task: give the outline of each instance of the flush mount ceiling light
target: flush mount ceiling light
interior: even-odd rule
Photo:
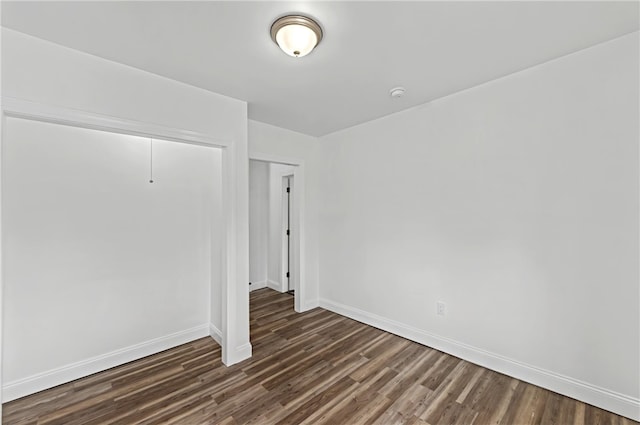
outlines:
[[[271,39],[287,54],[294,57],[302,57],[308,54],[319,44],[323,37],[323,33],[319,24],[311,18],[300,15],[288,15],[278,19],[271,25]]]

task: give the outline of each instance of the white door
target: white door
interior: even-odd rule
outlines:
[[[293,293],[295,289],[292,278],[293,274],[291,269],[292,231],[291,226],[292,222],[291,217],[291,209],[292,201],[291,203],[292,190],[293,176],[287,176],[283,178],[283,219],[285,235],[285,240],[283,257],[285,268],[285,275],[286,279],[285,286],[288,293]]]

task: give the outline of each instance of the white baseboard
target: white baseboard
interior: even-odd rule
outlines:
[[[320,306],[319,302],[316,298],[315,300],[306,301],[304,304],[302,312],[304,312],[310,310],[311,310]]]
[[[218,345],[222,346],[222,332],[214,325],[210,323],[209,326],[209,334],[213,340],[214,339],[218,344]]]
[[[227,354],[223,348],[222,353],[222,362],[227,366],[231,366],[249,358],[252,356],[252,346],[250,342],[247,342],[234,350],[230,350]]]
[[[196,327],[157,338],[68,365],[4,384],[2,388],[2,402],[7,402],[65,383],[132,361],[142,358],[209,335],[209,325],[205,324]]]
[[[261,282],[252,282],[249,289],[250,291],[250,292],[255,290],[262,289],[267,287],[267,281],[263,281]]]
[[[447,353],[476,364],[570,397],[615,413],[632,419],[640,422],[640,399],[622,394],[563,375],[527,364],[493,353],[401,323],[355,308],[325,299],[320,299],[320,307],[405,338]]]
[[[267,283],[267,287],[268,287],[279,292],[284,292],[282,288],[282,286],[279,282],[271,281],[273,280],[268,280]]]
[[[238,360],[237,362],[250,358],[252,355],[252,346],[249,342],[237,348],[235,356]]]

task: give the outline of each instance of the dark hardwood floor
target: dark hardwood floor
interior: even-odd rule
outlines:
[[[608,412],[486,369],[319,308],[302,314],[293,312],[293,297],[267,289],[251,293],[251,337],[254,353],[251,359],[228,368],[221,364],[219,346],[207,337],[146,358],[5,404],[3,408],[3,423],[7,425],[28,424],[194,424],[465,424],[530,424],[587,425],[606,424],[627,425],[637,423]]]

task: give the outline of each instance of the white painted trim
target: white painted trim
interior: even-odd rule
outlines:
[[[206,324],[157,338],[94,357],[8,383],[3,386],[3,397],[2,402],[6,402],[93,374],[178,346],[209,335],[209,326]]]
[[[205,134],[183,129],[170,128],[157,124],[142,122],[85,111],[76,110],[52,105],[48,105],[5,96],[2,100],[2,107],[6,115],[14,117],[82,127],[112,132],[129,134],[144,137],[155,137],[177,142],[199,144],[218,147],[228,147],[231,141],[218,138],[213,138]]]
[[[279,292],[284,292],[282,286],[279,282],[271,281],[273,280],[268,280],[267,283],[267,287]]]
[[[640,399],[625,395],[566,376],[515,360],[444,337],[368,312],[322,298],[319,303],[321,307],[347,317],[452,355],[487,368],[573,398],[632,419],[640,421]]]
[[[237,238],[236,227],[236,193],[234,189],[236,185],[235,164],[236,158],[234,146],[223,150],[222,157],[222,195],[224,208],[223,217],[225,231],[222,236],[223,244],[226,248],[226,255],[223,259],[222,264],[221,307],[222,348],[221,352],[222,362],[228,366],[232,365],[229,354],[236,343],[237,335],[233,311],[236,304],[236,289],[232,283],[237,281],[237,263],[236,242]]]
[[[230,363],[227,365],[233,365],[250,358],[252,355],[252,347],[251,343],[246,343],[238,347],[234,350],[230,350],[229,357]]]
[[[3,396],[4,396],[2,388],[3,384],[3,374],[2,372],[3,358],[3,315],[4,317],[3,308],[4,303],[3,294],[4,281],[2,276],[4,275],[2,258],[4,258],[2,251],[2,238],[3,231],[1,223],[2,223],[2,192],[1,188],[3,184],[1,176],[0,179],[0,425],[2,422],[3,413],[2,404]],[[3,173],[2,166],[2,140],[4,140],[5,122],[6,116],[4,112],[4,109],[1,84],[0,85],[0,177]],[[2,81],[2,64],[1,53],[0,56],[0,81]],[[2,44],[2,32],[0,29],[0,47]],[[0,21],[2,14],[0,6]]]
[[[222,315],[221,327],[222,333],[222,361],[227,367],[251,357],[251,353],[249,317],[249,263],[248,202],[249,198],[248,187],[248,170],[249,164],[246,146],[235,143],[223,149],[223,192],[224,218],[226,232],[223,237],[226,257],[222,264],[223,280],[221,293],[222,305],[221,311]]]
[[[298,229],[291,241],[293,257],[292,262],[294,266],[292,271],[296,286],[294,301],[294,307],[296,312],[303,312],[308,310],[307,305],[310,301],[306,299],[307,290],[306,269],[306,229],[305,196],[306,189],[305,170],[304,160],[298,158],[294,158],[253,151],[249,153],[249,159],[295,166],[293,170],[294,184],[292,197],[293,205],[291,209],[292,217],[292,228]]]
[[[209,336],[221,346],[222,346],[222,331],[217,328],[214,324],[210,323],[209,326]]]
[[[260,289],[266,288],[267,286],[267,281],[263,281],[259,282],[251,282],[251,284],[249,288],[250,292],[253,291]]]
[[[307,296],[306,261],[306,233],[305,198],[306,190],[305,169],[302,164],[294,168],[293,175],[293,187],[291,195],[293,203],[293,207],[290,212],[291,228],[295,230],[294,236],[291,240],[292,248],[292,272],[295,288],[294,306],[296,312],[302,312],[306,311],[305,305],[308,301]]]

